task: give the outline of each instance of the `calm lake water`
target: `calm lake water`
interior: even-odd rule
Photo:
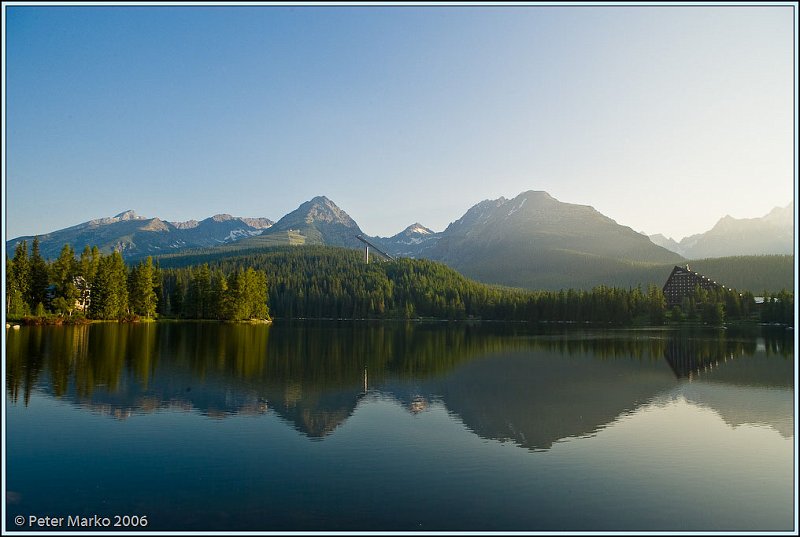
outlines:
[[[269,326],[170,322],[135,325],[99,324],[75,327],[27,327],[6,331],[7,529],[29,529],[28,516],[83,517],[146,516],[148,531],[234,530],[241,531],[731,531],[794,530],[795,504],[794,348],[791,332],[740,334],[723,331],[683,334],[667,331],[603,331],[578,329],[544,332],[520,325],[299,322]]]

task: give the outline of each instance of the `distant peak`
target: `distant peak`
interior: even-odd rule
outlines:
[[[302,204],[300,208],[306,209],[314,211],[320,209],[329,211],[338,212],[342,211],[334,202],[325,196],[317,196]]]
[[[646,232],[642,231],[640,233],[652,239],[655,239],[669,241],[675,241],[675,240],[672,236],[668,237],[661,233],[659,233],[652,235],[648,235]]]
[[[545,191],[528,190],[522,193],[516,197],[535,198],[550,199],[554,199],[550,194]]]
[[[406,233],[413,233],[426,235],[433,234],[433,231],[417,222],[407,227],[404,231]]]
[[[339,207],[331,200],[324,196],[317,196],[305,202],[304,202],[294,211],[286,215],[278,221],[276,229],[292,229],[303,224],[324,223],[336,223],[345,225],[346,227],[357,228],[357,225],[348,214]]]
[[[128,210],[114,216],[115,219],[120,220],[131,220],[141,218],[136,215],[136,213],[132,210]]]
[[[211,219],[216,222],[220,222],[232,220],[235,218],[229,214],[217,214],[213,216],[212,215]]]
[[[719,229],[720,228],[724,228],[732,226],[736,224],[738,220],[727,214],[726,214],[716,223],[714,227]]]
[[[141,229],[147,231],[169,231],[169,228],[163,221],[156,217],[147,222]]]
[[[772,209],[764,218],[773,218],[786,217],[790,219],[793,217],[794,207],[794,202],[792,201],[785,207],[781,207],[777,206]]]
[[[181,222],[168,222],[178,229],[191,229],[196,227],[200,224],[197,220],[192,219],[187,221]]]

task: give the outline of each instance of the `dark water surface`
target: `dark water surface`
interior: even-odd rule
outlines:
[[[28,516],[83,517],[146,516],[148,531],[234,530],[253,531],[704,531],[792,531],[794,523],[794,351],[791,333],[764,333],[568,330],[544,333],[519,325],[494,324],[318,323],[277,323],[271,326],[179,322],[135,325],[100,324],[72,327],[27,327],[6,331],[7,529],[31,529]]]

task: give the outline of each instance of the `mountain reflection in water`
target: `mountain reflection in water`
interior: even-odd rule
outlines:
[[[232,414],[273,413],[311,439],[324,439],[346,421],[360,404],[370,404],[370,394],[394,401],[415,415],[440,402],[472,432],[486,439],[509,441],[532,450],[546,450],[565,438],[590,436],[645,404],[678,397],[716,411],[731,427],[746,423],[771,427],[787,438],[793,434],[793,341],[784,334],[734,337],[724,333],[686,334],[664,331],[621,331],[605,332],[578,330],[542,333],[522,325],[491,324],[286,322],[270,326],[187,322],[140,324],[99,324],[69,327],[28,327],[7,333],[7,393],[12,404],[27,404],[33,389],[90,410],[123,419],[141,413],[182,410],[220,419]],[[744,392],[762,392],[759,397],[743,397]]]

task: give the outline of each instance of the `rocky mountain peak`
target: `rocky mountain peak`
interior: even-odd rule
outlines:
[[[305,244],[323,244],[350,247],[360,247],[360,243],[355,237],[362,232],[355,221],[332,201],[324,196],[317,196],[303,203],[295,210],[287,214],[263,232],[263,237],[279,237],[279,240],[286,240],[288,232],[292,240],[301,240]]]
[[[198,227],[199,223],[196,219],[192,219],[187,221],[181,222],[169,222],[178,229],[190,229]]]
[[[544,191],[529,190],[522,193],[515,197],[514,200],[524,199],[535,200],[556,201],[548,192]]]
[[[429,235],[434,233],[433,231],[417,222],[407,227],[403,232],[404,233],[409,235],[413,234],[420,235]]]
[[[243,217],[239,219],[246,224],[256,229],[266,229],[272,226],[275,223],[267,218],[259,217],[261,218],[251,218]]]
[[[147,222],[144,226],[140,227],[144,231],[169,231],[169,227],[160,219],[156,217]]]
[[[328,198],[324,196],[318,196],[301,205],[297,210],[304,214],[306,223],[312,223],[316,222],[327,223],[337,223],[349,227],[357,228],[358,226],[349,215]]]
[[[137,216],[133,210],[128,210],[113,216],[117,221],[121,221],[138,219],[142,219],[144,217]]]
[[[779,222],[783,223],[784,221],[789,222],[793,221],[794,213],[794,202],[792,201],[785,207],[774,207],[769,213],[763,217],[765,221],[772,222]]]

